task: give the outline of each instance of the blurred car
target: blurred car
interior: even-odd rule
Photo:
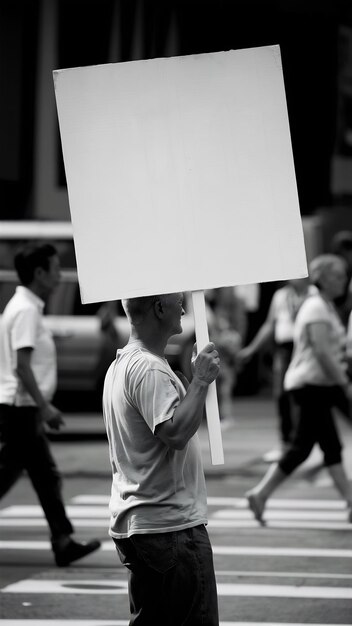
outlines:
[[[56,342],[58,363],[58,394],[62,395],[69,392],[82,392],[89,395],[100,396],[106,369],[114,358],[116,349],[126,344],[129,336],[129,326],[120,301],[82,305],[79,292],[71,224],[66,222],[0,222],[0,315],[18,285],[17,275],[13,268],[13,258],[18,248],[29,241],[50,241],[58,249],[62,268],[60,284],[50,298],[45,308],[45,323],[50,329]],[[183,334],[173,336],[167,347],[166,356],[172,368],[190,376],[190,362],[194,339],[194,321],[186,296],[186,312],[182,319]]]

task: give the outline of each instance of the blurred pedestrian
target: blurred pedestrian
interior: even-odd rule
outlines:
[[[345,327],[347,326],[352,307],[352,231],[346,230],[338,231],[334,236],[331,243],[331,252],[344,260],[346,264],[347,278],[343,293],[334,299],[334,303]]]
[[[306,299],[297,315],[294,332],[294,350],[292,359],[285,376],[284,385],[286,390],[290,391],[297,406],[297,423],[292,442],[278,464],[273,464],[258,485],[246,494],[250,508],[258,521],[263,522],[263,514],[266,502],[276,488],[302,463],[307,459],[316,443],[318,443],[324,455],[324,462],[338,491],[345,500],[348,508],[348,520],[352,523],[352,492],[342,464],[341,452],[342,448],[332,411],[336,394],[348,393],[348,379],[346,373],[345,348],[345,331],[332,300],[343,293],[347,277],[345,264],[340,258],[333,255],[321,255],[313,260],[310,265],[310,277],[318,292]]]
[[[237,358],[240,365],[246,364],[257,353],[270,342],[274,341],[273,366],[273,394],[276,401],[279,420],[279,432],[282,449],[270,451],[264,455],[264,460],[268,462],[278,461],[289,445],[291,440],[294,424],[292,405],[289,394],[284,388],[283,381],[292,356],[293,346],[293,333],[296,316],[301,305],[313,288],[309,283],[309,278],[288,280],[286,285],[280,288],[274,293],[266,320],[260,328],[250,343],[240,351]]]
[[[169,337],[182,332],[183,295],[180,293],[132,299],[122,302],[132,330],[128,344],[119,350],[106,375],[103,397],[103,409],[109,444],[112,473],[111,518],[110,532],[121,561],[129,569],[129,588],[131,623],[141,626],[194,626],[202,624],[218,626],[217,595],[211,547],[205,526],[207,522],[206,490],[197,431],[201,423],[208,386],[217,377],[219,370],[219,357],[213,343],[208,344],[195,359],[191,384],[175,375],[165,358],[164,353]]]
[[[104,385],[105,377],[108,368],[115,357],[117,348],[122,345],[122,339],[119,334],[117,326],[117,301],[110,301],[102,304],[97,311],[97,316],[100,322],[100,331],[101,343],[95,371],[96,389],[96,396],[101,408],[101,399]]]
[[[5,308],[0,323],[0,436],[1,440],[0,457],[0,497],[4,496],[21,475],[22,471],[26,470],[39,499],[51,532],[51,542],[57,566],[64,566],[91,553],[100,547],[99,541],[93,540],[87,543],[76,542],[71,538],[73,527],[66,514],[61,493],[61,478],[50,449],[44,426],[58,430],[63,423],[61,413],[51,402],[56,386],[57,373],[55,348],[53,340],[42,319],[45,302],[60,281],[60,264],[56,249],[49,244],[27,246],[15,256],[15,267],[21,284]]]
[[[237,376],[237,356],[240,350],[246,331],[246,313],[241,299],[237,297],[232,287],[225,287],[212,290],[212,292],[207,294],[207,299],[211,308],[211,312],[208,319],[210,339],[216,344],[219,354],[221,362],[221,366],[219,375],[217,379],[217,389],[218,393],[220,418],[224,422],[233,416],[232,398]]]

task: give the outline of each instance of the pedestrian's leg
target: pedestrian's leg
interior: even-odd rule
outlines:
[[[249,507],[253,513],[256,520],[264,525],[263,514],[267,500],[274,491],[288,476],[280,469],[279,464],[271,464],[268,470],[260,482],[252,489],[246,493]]]
[[[293,423],[291,411],[291,403],[290,394],[284,389],[284,378],[292,356],[293,346],[292,342],[288,342],[283,344],[278,345],[274,354],[273,369],[273,394],[277,401],[277,410],[279,421],[279,431],[281,442],[282,452],[280,459],[291,442],[293,433]],[[274,460],[280,461],[279,458]]]
[[[23,457],[21,453],[21,447],[19,443],[19,432],[15,422],[15,413],[12,406],[0,405],[0,492],[0,499],[6,494],[15,483],[20,476],[23,470]]]
[[[283,449],[285,452],[291,442],[293,433],[293,422],[292,415],[290,394],[283,390],[278,399],[278,409],[280,424],[280,433]]]
[[[56,541],[63,537],[67,537],[74,532],[72,525],[66,514],[61,492],[61,477],[49,447],[48,441],[42,426],[39,425],[36,435],[31,442],[31,447],[26,456],[26,468],[30,479],[36,492],[48,523],[52,537],[52,541]]]
[[[321,416],[318,435],[318,442],[324,454],[324,462],[331,476],[337,490],[346,502],[349,510],[348,519],[352,523],[352,489],[343,466],[341,453],[342,447],[337,428],[332,412],[330,401],[333,402],[333,398],[330,397],[329,390],[326,390],[326,397],[321,412]]]
[[[43,427],[39,425],[36,436],[32,440],[32,449],[26,460],[26,466],[28,473],[39,499],[51,531],[51,539],[56,565],[65,566],[92,553],[100,547],[100,541],[94,539],[87,542],[78,542],[72,539],[70,535],[74,532],[72,525],[66,514],[61,492],[61,478],[55,462],[52,456]]]
[[[8,441],[1,443],[0,451],[0,499],[7,493],[16,482],[21,475],[22,469],[20,459],[16,458],[16,447]]]
[[[352,523],[352,488],[348,479],[344,468],[342,463],[326,466],[332,478],[336,488],[341,495],[345,500],[347,504],[348,508],[348,521]]]
[[[309,390],[303,389],[296,395],[299,410],[297,427],[295,433],[292,443],[278,464],[271,465],[261,481],[252,489],[246,493],[249,507],[258,521],[263,524],[263,514],[267,500],[272,494],[293,471],[302,463],[307,459],[315,443],[315,435],[312,423],[312,406],[311,397]]]

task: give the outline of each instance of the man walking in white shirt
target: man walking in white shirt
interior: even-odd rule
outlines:
[[[52,546],[57,566],[64,566],[100,548],[100,542],[95,540],[85,543],[76,542],[71,537],[73,527],[66,514],[61,494],[61,478],[50,450],[44,424],[57,431],[63,423],[61,412],[50,403],[56,388],[57,376],[56,353],[52,336],[44,326],[42,317],[46,299],[60,282],[60,264],[56,249],[48,244],[34,246],[30,244],[15,256],[15,265],[21,284],[5,308],[0,323],[0,481],[0,498],[5,495],[25,469],[37,494],[50,528]]]

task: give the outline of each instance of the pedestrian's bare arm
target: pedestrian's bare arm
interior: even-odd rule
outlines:
[[[220,367],[219,355],[213,343],[209,343],[199,354],[194,364],[194,369],[193,378],[188,388],[185,396],[176,409],[172,418],[157,426],[155,433],[163,442],[171,448],[179,450],[183,449],[197,431],[203,418],[204,406],[207,392],[209,385],[215,380],[218,375]]]
[[[240,350],[237,356],[239,362],[244,364],[248,362],[254,355],[256,353],[266,345],[274,336],[275,321],[272,315],[270,313],[266,320],[260,328],[257,333],[248,346],[246,346]]]
[[[24,386],[26,390],[30,395],[39,409],[42,417],[43,421],[47,422],[49,426],[57,430],[63,422],[60,411],[44,398],[37,384],[31,365],[31,360],[32,348],[22,348],[17,351],[17,374]]]
[[[324,371],[333,384],[344,387],[347,385],[348,381],[346,373],[342,365],[335,357],[331,349],[331,345],[329,337],[330,333],[329,324],[325,322],[315,322],[309,325],[309,338],[316,357]]]

